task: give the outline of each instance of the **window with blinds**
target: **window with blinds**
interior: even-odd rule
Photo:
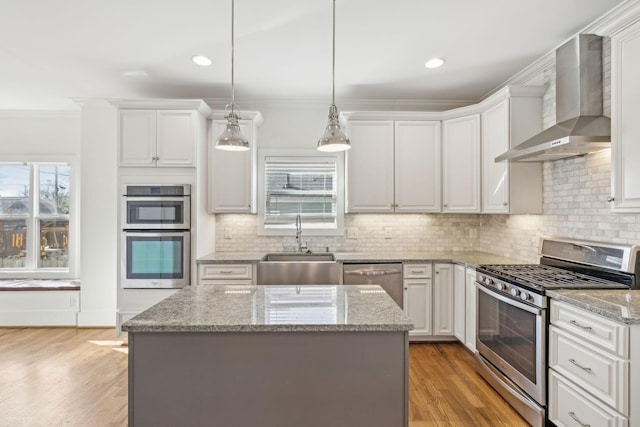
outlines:
[[[337,163],[335,158],[316,157],[312,158],[280,157],[265,157],[264,164],[264,228],[295,228],[296,215],[300,215],[305,228],[328,229],[335,229],[337,225]]]

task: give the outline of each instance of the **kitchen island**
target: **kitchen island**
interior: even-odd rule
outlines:
[[[202,286],[185,288],[123,324],[122,329],[129,333],[129,426],[256,426],[267,427],[308,426],[408,426],[408,332],[412,327],[411,321],[384,291],[377,285],[351,286],[333,285],[292,286]]]

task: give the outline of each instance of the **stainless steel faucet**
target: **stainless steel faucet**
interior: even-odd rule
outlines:
[[[297,244],[298,252],[302,252],[304,250],[303,249],[307,250],[307,245],[302,243],[302,223],[301,216],[299,213],[296,217],[296,223],[295,221],[296,229],[296,240]]]

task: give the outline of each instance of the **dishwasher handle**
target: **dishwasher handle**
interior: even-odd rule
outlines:
[[[386,275],[399,274],[403,273],[399,270],[389,269],[361,269],[359,270],[354,270],[344,271],[344,275],[372,276],[379,276]]]

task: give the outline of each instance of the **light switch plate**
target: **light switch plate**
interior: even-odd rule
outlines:
[[[232,229],[230,227],[226,227],[224,230],[224,238],[227,239],[231,239],[232,237]]]
[[[392,231],[391,227],[384,227],[384,238],[387,239],[391,239],[392,237]]]

